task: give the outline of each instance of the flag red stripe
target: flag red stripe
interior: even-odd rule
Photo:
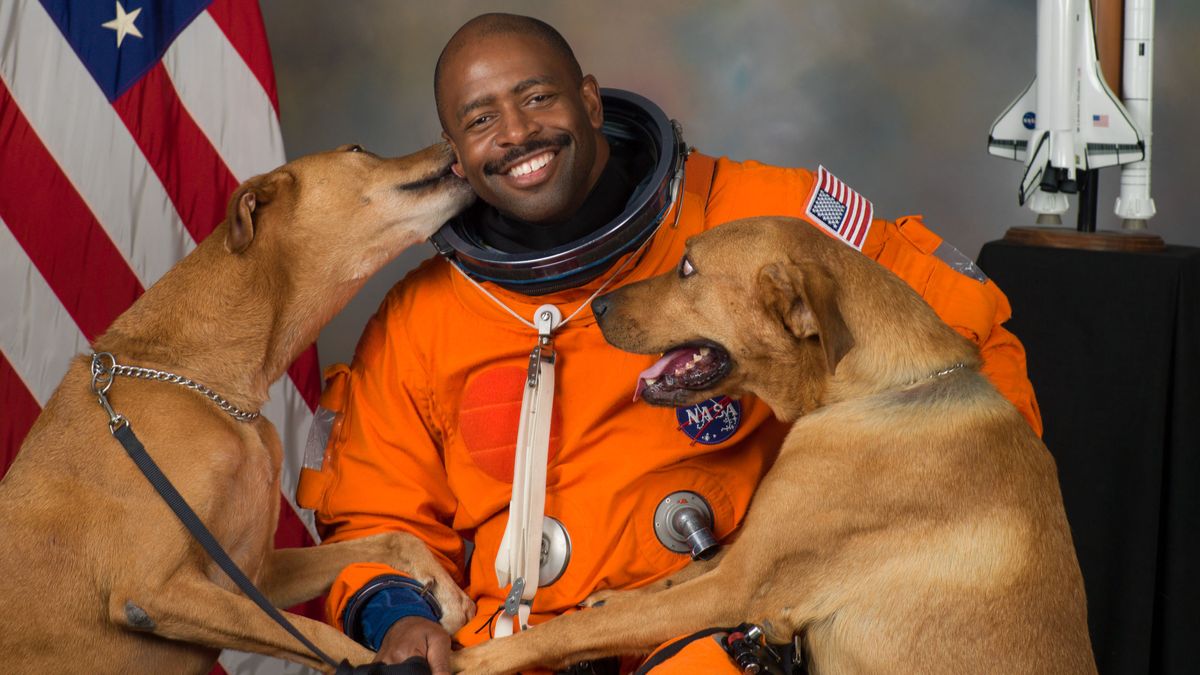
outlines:
[[[846,185],[840,184],[843,194],[843,204],[846,210],[843,216],[843,226],[839,234],[840,237],[848,243],[854,232],[855,221],[854,217],[855,211],[855,195]]]
[[[271,55],[258,3],[236,2],[232,0],[214,0],[207,9],[210,15],[259,81],[269,98],[278,117],[279,105]]]
[[[136,84],[114,102],[114,108],[129,130],[162,184],[188,230],[198,243],[224,219],[226,202],[238,183],[199,127],[183,107],[162,64],[158,63]]]
[[[4,405],[4,413],[0,415],[0,478],[4,475],[17,453],[19,447],[40,412],[40,405],[2,352],[0,352],[0,399]]]
[[[864,219],[868,207],[866,199],[860,194],[856,192],[852,192],[854,203],[854,229],[851,237],[848,237],[848,242],[857,247],[856,243],[859,239],[861,234],[864,230]]]
[[[142,294],[143,289],[134,272],[21,113],[6,85],[0,82],[0,138],[4,138],[4,149],[0,156],[0,216],[86,337],[94,341],[120,313]]]
[[[867,233],[871,225],[873,214],[873,205],[863,197],[864,205],[864,212],[861,217],[862,225],[855,239],[854,246],[861,249]]]
[[[281,495],[280,513],[274,543],[277,549],[311,546],[315,544],[305,526],[286,499]],[[294,612],[308,617],[321,617],[324,613],[324,597],[318,597],[289,609]]]
[[[316,346],[314,345],[309,346],[288,368],[288,375],[307,405],[310,411],[315,410],[319,402],[322,380]]]
[[[860,223],[859,218],[861,206],[861,197],[855,192],[850,190],[847,185],[846,189],[849,197],[848,210],[846,217],[847,222],[847,226],[845,230],[844,237],[847,242],[852,242],[857,233]]]
[[[224,206],[238,183],[214,148],[181,104],[163,66],[159,63],[146,76],[114,103],[114,107],[129,129],[162,183],[188,230],[198,243],[225,218]],[[289,369],[289,374],[310,409],[315,409],[319,397],[320,375],[315,348],[310,348]]]

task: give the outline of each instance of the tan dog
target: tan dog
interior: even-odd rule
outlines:
[[[1087,631],[1084,592],[1051,456],[1014,407],[980,374],[977,348],[943,323],[915,292],[884,268],[800,220],[762,218],[729,223],[692,239],[678,272],[624,287],[592,303],[606,338],[617,347],[639,353],[667,352],[664,375],[644,385],[643,397],[653,404],[686,405],[724,393],[757,395],[782,419],[795,421],[777,460],[763,480],[736,539],[715,563],[691,565],[672,578],[642,590],[595,595],[606,603],[455,654],[455,668],[470,673],[509,673],[538,664],[558,667],[610,655],[643,653],[668,640],[709,627],[757,622],[776,643],[802,636],[812,673],[1094,673],[1095,668]]]
[[[108,417],[91,390],[90,357],[78,356],[29,434],[0,489],[0,651],[6,672],[207,673],[222,647],[268,654],[319,667],[325,666],[238,591],[187,532],[108,431]],[[203,383],[243,410],[258,410],[268,398],[268,388],[367,279],[403,249],[422,240],[474,198],[464,182],[450,175],[451,152],[440,144],[405,158],[384,159],[352,146],[299,159],[241,185],[231,199],[228,219],[116,320],[94,346],[124,364],[169,371]],[[464,623],[471,604],[418,539],[396,533],[318,547],[275,551],[272,543],[279,506],[281,446],[276,430],[264,417],[241,423],[196,391],[171,383],[117,376],[107,396],[113,408],[127,418],[147,450],[232,557],[278,607],[287,607],[323,593],[346,563],[363,560],[387,562],[434,586],[451,632]],[[287,615],[321,649],[336,659],[368,662],[374,655],[323,623]]]

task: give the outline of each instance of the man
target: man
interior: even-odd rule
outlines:
[[[689,502],[711,518],[711,535],[720,541],[736,529],[786,430],[758,400],[718,400],[676,412],[632,401],[633,390],[653,358],[621,353],[605,344],[586,305],[599,291],[652,276],[678,266],[686,237],[723,222],[756,214],[805,217],[814,227],[855,229],[840,236],[914,285],[947,322],[981,346],[986,372],[1040,433],[1040,422],[1019,342],[999,325],[1010,315],[1003,293],[915,218],[872,222],[869,204],[826,173],[712,159],[694,151],[686,156],[685,182],[674,191],[666,169],[673,145],[670,129],[649,140],[631,133],[602,133],[616,104],[638,108],[637,97],[603,97],[593,76],[583,75],[567,43],[549,25],[524,17],[488,13],[465,24],[445,46],[435,74],[435,95],[442,127],[458,158],[452,170],[467,179],[481,199],[434,239],[445,256],[427,261],[393,289],[362,335],[353,364],[334,371],[322,403],[338,413],[320,473],[306,472],[300,484],[301,503],[315,510],[326,542],[391,530],[408,531],[423,539],[479,606],[476,616],[453,638],[471,645],[514,623],[514,615],[501,612],[511,579],[501,582],[494,563],[513,543],[503,541],[513,492],[514,455],[524,392],[531,385],[530,350],[538,343],[537,322],[547,304],[568,318],[542,330],[556,368],[545,477],[543,552],[536,599],[517,590],[513,597],[532,604],[531,624],[571,610],[597,589],[635,587],[666,576],[688,563],[690,550],[661,525],[663,509]],[[392,662],[425,655],[436,673],[446,672],[451,640],[416,582],[383,565],[358,565],[345,570],[329,595],[330,620]],[[652,672],[738,672],[714,640],[699,640]],[[468,570],[463,539],[475,544]]]

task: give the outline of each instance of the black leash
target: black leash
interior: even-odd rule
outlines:
[[[112,410],[105,394],[112,382],[113,368],[106,368],[101,362],[103,355],[112,360],[111,354],[93,355],[93,391],[110,418],[109,425],[110,433],[119,441],[135,464],[192,535],[232,581],[271,618],[327,665],[335,669],[335,675],[429,675],[430,669],[423,659],[410,659],[401,664],[388,665],[377,663],[354,667],[345,659],[339,664],[316,646],[275,608],[231,558],[146,451],[144,446],[133,432],[128,419]]]
[[[230,557],[145,450],[143,445],[133,432],[127,420],[112,433],[147,479],[193,536],[231,580],[268,615],[315,655],[331,667],[337,668],[339,664],[321,650],[306,637],[274,607]]]

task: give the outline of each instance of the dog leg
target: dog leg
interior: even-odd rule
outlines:
[[[670,576],[639,588],[620,590],[613,589],[597,591],[589,596],[581,605],[588,607],[594,607],[607,602],[615,596],[644,595],[660,592],[700,576],[714,570],[727,549],[723,547],[715,556],[708,560],[699,560],[691,562]]]
[[[449,632],[456,632],[474,613],[474,605],[419,539],[406,533],[388,532],[352,540],[302,548],[279,549],[274,551],[265,566],[261,588],[276,607],[289,607],[312,598],[328,590],[338,573],[349,564],[360,562],[375,562],[387,564],[411,576],[431,589],[443,612],[442,622]]]
[[[231,649],[269,655],[320,669],[329,668],[246,597],[226,590],[199,576],[184,575],[176,577],[161,587],[152,590],[112,591],[109,600],[109,617],[114,623],[130,630],[148,633],[167,639],[182,641],[219,649]],[[285,612],[284,616],[314,644],[337,662],[347,658],[352,663],[365,663],[373,660],[374,654],[326,624]]]
[[[452,670],[472,675],[500,675],[519,672],[536,666],[563,668],[573,663],[617,655],[647,653],[668,640],[709,627],[738,624],[746,619],[748,607],[737,598],[751,598],[753,590],[743,577],[726,574],[719,567],[706,574],[654,594],[651,602],[636,594],[614,594],[606,605],[555,618],[509,637],[491,640],[480,645],[456,652],[452,656]]]

